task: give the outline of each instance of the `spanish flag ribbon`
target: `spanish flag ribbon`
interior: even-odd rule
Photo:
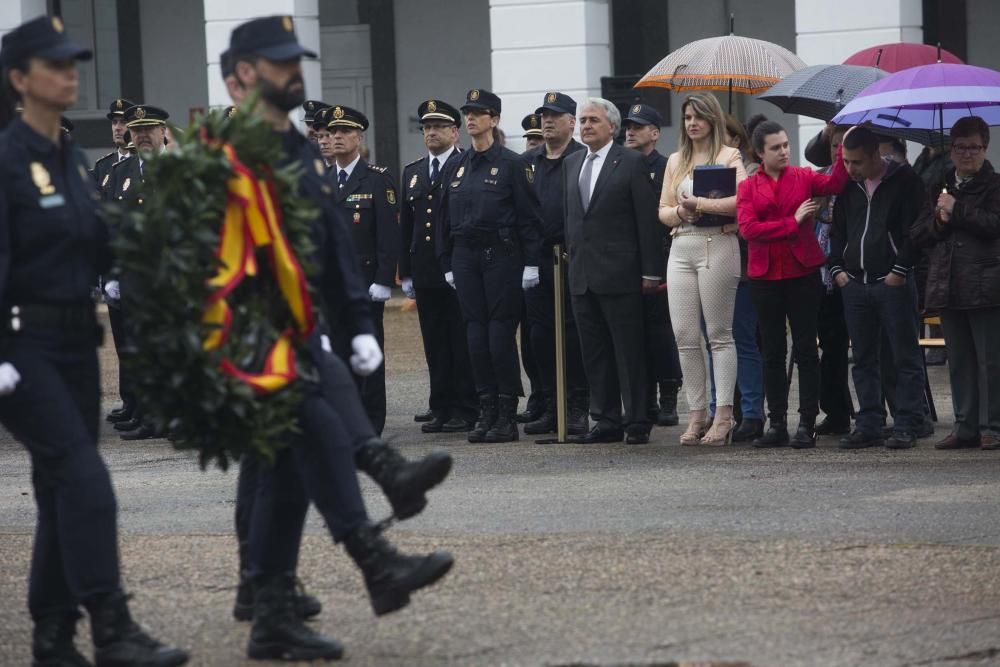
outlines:
[[[225,143],[222,147],[235,174],[228,182],[228,195],[220,241],[217,254],[223,265],[208,284],[215,289],[210,296],[203,317],[203,323],[215,325],[202,344],[206,351],[217,349],[226,341],[232,326],[232,310],[225,299],[246,276],[256,276],[259,269],[255,255],[257,248],[266,247],[277,283],[293,317],[294,326],[285,330],[273,344],[266,357],[263,370],[259,373],[250,373],[240,370],[228,359],[223,360],[221,366],[224,372],[249,384],[259,393],[265,394],[279,390],[296,378],[293,336],[307,337],[314,330],[315,322],[312,304],[302,268],[283,232],[280,208],[276,204],[277,194],[272,181],[255,178],[253,172],[240,161],[231,145]]]

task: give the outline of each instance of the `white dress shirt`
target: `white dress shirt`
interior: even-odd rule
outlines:
[[[339,175],[341,171],[346,172],[345,182],[347,178],[349,179],[354,169],[360,161],[360,153],[352,162],[345,167],[341,168],[338,164],[336,167],[336,176],[335,180],[339,182],[340,175]]]
[[[590,187],[590,191],[588,194],[588,202],[592,197],[594,188],[607,157],[614,142],[611,140],[606,145],[595,152],[588,151],[588,155],[584,158],[583,167],[581,170],[581,178],[588,160],[593,160]]]
[[[439,162],[439,174],[443,169],[446,162],[455,149],[454,145],[447,150],[439,155],[435,155],[429,152],[428,155],[428,180],[433,170],[432,162],[436,158]]]

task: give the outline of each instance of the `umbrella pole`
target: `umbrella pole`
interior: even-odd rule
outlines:
[[[943,114],[943,104],[938,104],[939,119],[939,123],[941,134],[940,141],[942,154],[945,149]]]
[[[733,81],[730,77],[729,81],[728,100],[728,112],[732,115],[733,95],[732,87],[733,85]]]

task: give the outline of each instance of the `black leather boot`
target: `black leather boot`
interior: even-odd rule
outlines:
[[[355,453],[356,468],[368,474],[380,487],[391,504],[395,518],[402,520],[410,518],[421,512],[427,505],[426,492],[441,483],[448,475],[452,466],[452,458],[449,453],[442,451],[434,451],[418,461],[409,462],[397,450],[378,438],[373,438],[361,446]]]
[[[54,614],[37,619],[34,624],[32,648],[33,658],[32,667],[92,667],[91,663],[77,650],[74,641],[77,620],[81,617],[79,613],[71,612],[70,613]]]
[[[241,578],[237,591],[237,595],[233,610],[233,617],[239,621],[249,621],[253,619],[254,609],[254,587],[251,579],[241,574]],[[296,586],[294,594],[296,609],[302,619],[312,618],[322,613],[322,603],[314,596],[306,593],[300,581],[295,578]]]
[[[786,416],[772,414],[770,417],[769,430],[760,437],[753,440],[753,446],[757,448],[767,448],[788,446],[789,442],[789,436],[787,428]]]
[[[793,448],[798,449],[814,448],[816,444],[815,423],[815,416],[800,416],[799,425],[794,436],[791,439],[790,443]]]
[[[656,424],[662,426],[674,426],[679,424],[679,417],[677,413],[677,401],[679,386],[673,382],[659,382],[660,395],[659,402],[659,410],[656,416]]]
[[[480,404],[480,409],[476,424],[472,431],[470,431],[467,437],[469,442],[484,442],[487,433],[497,419],[498,405],[498,400],[496,395],[490,394],[480,394],[479,398]]]
[[[589,432],[590,428],[589,421],[589,396],[585,394],[577,396],[571,396],[569,400],[567,422],[567,434],[580,436],[585,435]]]
[[[139,665],[146,667],[177,667],[186,663],[189,659],[188,653],[175,647],[165,645],[154,639],[132,620],[128,608],[126,594],[119,592],[94,596],[84,601],[90,616],[92,636],[95,649],[95,667],[132,667]]]
[[[413,556],[400,553],[381,533],[377,527],[366,523],[352,531],[344,541],[345,548],[362,572],[374,612],[378,617],[401,609],[409,603],[411,593],[437,582],[450,570],[454,562],[452,557],[447,551],[436,551],[424,556]]]
[[[520,437],[516,420],[517,396],[501,394],[499,397],[497,417],[494,425],[490,428],[485,437],[485,442],[498,443],[517,441]]]
[[[540,391],[532,391],[527,400],[524,411],[517,413],[516,420],[519,423],[527,423],[534,421],[540,417],[544,410],[546,401],[546,396]]]
[[[254,618],[247,649],[249,659],[290,660],[341,659],[344,647],[337,641],[316,632],[304,623],[297,611],[295,602],[296,590],[294,577],[286,575],[258,579],[255,587]]]
[[[525,424],[523,432],[527,435],[537,435],[553,433],[557,431],[557,420],[555,398],[551,396],[546,402],[545,409],[538,419]]]

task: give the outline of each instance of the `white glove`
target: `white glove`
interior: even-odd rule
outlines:
[[[539,276],[539,268],[536,266],[525,266],[522,275],[522,289],[526,290],[538,286],[540,281]]]
[[[326,334],[321,334],[320,343],[321,341],[321,349],[326,353],[332,353],[332,346],[331,342],[329,338]]]
[[[402,290],[407,297],[411,299],[415,299],[416,294],[413,286],[413,282],[411,278],[403,278],[401,282],[401,286]]]
[[[455,285],[454,276],[453,272],[450,271],[445,273],[445,279],[449,286],[455,289]]]
[[[0,365],[0,396],[5,396],[13,393],[21,378],[18,372],[11,363],[5,362]]]
[[[120,300],[120,288],[119,281],[115,280],[112,280],[105,283],[104,290],[108,297],[115,300]]]
[[[369,295],[372,300],[376,302],[383,302],[388,301],[391,295],[391,287],[386,286],[374,283],[369,288]]]
[[[359,334],[352,339],[352,348],[354,352],[350,359],[351,367],[356,374],[365,377],[375,372],[383,362],[383,354],[374,336],[370,334]]]

